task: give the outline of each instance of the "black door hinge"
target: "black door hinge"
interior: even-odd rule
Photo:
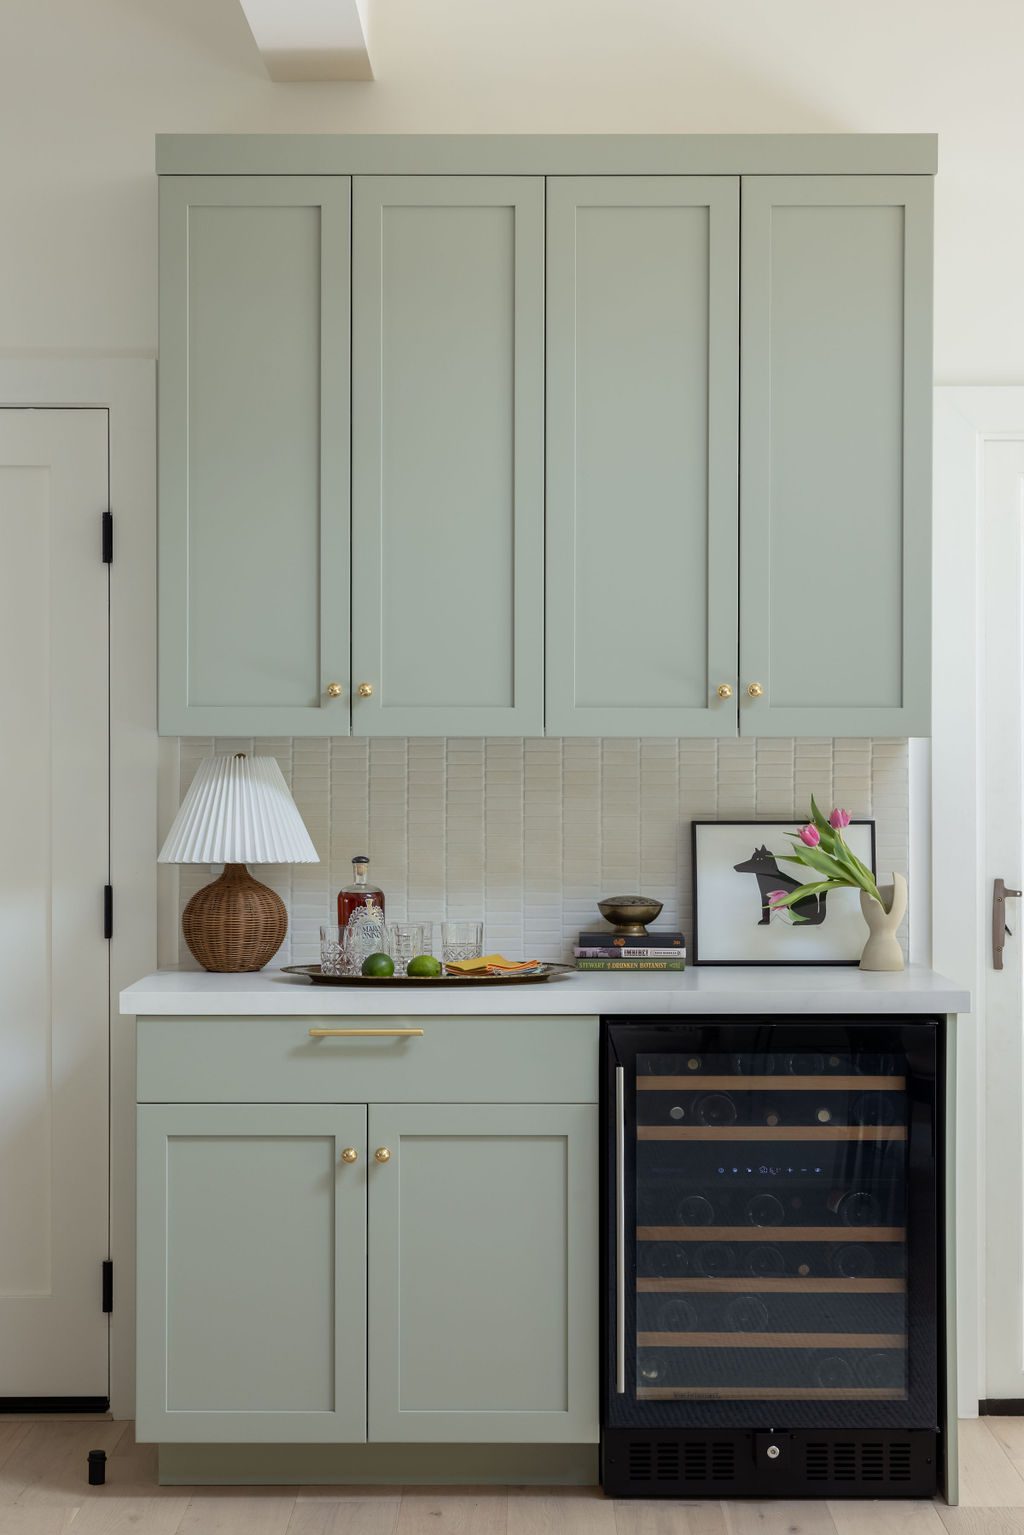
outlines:
[[[113,1263],[110,1259],[102,1261],[102,1278],[101,1282],[102,1308],[103,1313],[111,1313],[113,1308]]]
[[[112,885],[108,884],[104,886],[103,905],[103,934],[105,941],[113,938],[113,890]]]
[[[102,513],[101,538],[101,557],[103,563],[111,564],[113,560],[113,513],[108,510]]]

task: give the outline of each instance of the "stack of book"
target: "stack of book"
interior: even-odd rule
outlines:
[[[663,930],[634,936],[623,936],[606,929],[598,932],[581,932],[574,950],[576,969],[588,971],[680,971],[685,970],[686,952],[683,932]]]

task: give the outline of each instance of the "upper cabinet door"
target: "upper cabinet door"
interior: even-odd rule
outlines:
[[[356,734],[537,735],[543,732],[543,180],[539,178],[426,176],[355,179],[353,218],[353,728]]]
[[[160,729],[163,734],[278,735],[348,734],[349,725],[349,179],[315,177],[164,177],[160,187],[160,429],[159,517]]]
[[[555,735],[731,736],[736,734],[739,182],[734,178],[666,177],[553,178],[548,181],[547,492],[547,731]]]
[[[743,179],[741,565],[740,732],[752,735],[923,735],[929,733],[932,194],[931,177],[800,176]]]

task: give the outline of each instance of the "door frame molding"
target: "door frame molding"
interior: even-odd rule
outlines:
[[[985,445],[992,440],[1024,440],[1024,386],[941,386],[935,389],[933,612],[943,620],[933,625],[932,786],[932,933],[935,959],[943,971],[972,993],[973,1012],[958,1018],[957,1143],[958,1201],[955,1246],[959,1254],[957,1289],[960,1416],[973,1417],[987,1394],[985,1376],[985,1037],[988,915],[983,832],[985,823],[984,720],[981,683],[983,600],[983,474]],[[1024,872],[1010,869],[1007,879]],[[975,871],[965,882],[964,870]]]
[[[114,519],[114,558],[110,572],[110,873],[115,894],[114,932],[109,951],[110,1106],[109,1257],[114,1261],[114,1302],[110,1333],[110,1405],[114,1418],[130,1418],[134,1412],[135,1070],[135,1020],[120,1018],[117,1001],[121,989],[156,967],[156,842],[157,820],[156,636],[155,360],[147,357],[29,357],[0,355],[0,405],[15,408],[105,408],[108,413],[109,493]],[[100,527],[97,519],[96,552],[100,558]],[[100,1305],[100,1276],[97,1270],[96,1301]]]

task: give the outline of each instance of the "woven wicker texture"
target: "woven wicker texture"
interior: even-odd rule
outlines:
[[[201,966],[208,971],[226,973],[258,971],[268,963],[283,943],[288,928],[285,905],[276,893],[252,877],[244,864],[227,864],[221,877],[201,889],[190,899],[182,915],[183,935],[190,951]]]

